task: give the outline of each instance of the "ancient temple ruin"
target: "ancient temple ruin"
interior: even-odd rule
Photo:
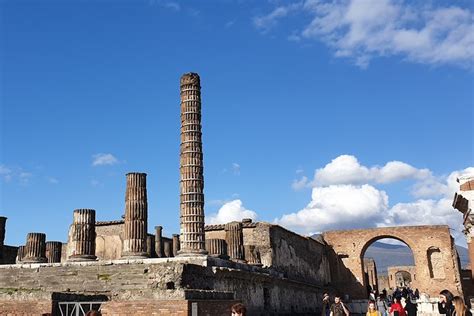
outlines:
[[[125,176],[125,215],[117,214],[116,221],[97,221],[101,210],[79,209],[73,210],[67,242],[49,241],[45,232],[32,232],[26,236],[25,245],[17,247],[4,244],[8,218],[0,217],[0,315],[75,315],[71,311],[98,309],[105,315],[228,315],[232,304],[242,301],[248,308],[249,315],[313,315],[320,312],[322,294],[326,292],[346,295],[352,312],[359,313],[366,307],[367,285],[375,286],[377,281],[375,262],[370,262],[364,270],[362,262],[364,253],[370,243],[379,239],[390,237],[403,241],[412,249],[415,257],[416,280],[411,281],[421,292],[436,298],[440,288],[448,288],[455,294],[467,296],[466,287],[461,281],[461,273],[453,240],[447,226],[427,226],[383,228],[326,232],[315,238],[303,236],[277,225],[245,219],[223,224],[205,226],[203,160],[201,122],[201,81],[196,73],[182,75],[180,83],[181,110],[180,183],[180,211],[175,215],[180,221],[180,232],[169,236],[163,236],[163,226],[148,222],[147,174],[135,172]],[[471,231],[470,204],[464,201],[466,194],[463,190],[455,200],[455,206],[465,214],[467,232]]]

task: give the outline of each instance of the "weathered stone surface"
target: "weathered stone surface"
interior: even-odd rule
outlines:
[[[204,218],[204,197],[203,158],[201,124],[201,104],[200,79],[198,74],[192,73],[182,75],[180,83],[181,109],[181,134],[180,157],[180,232],[181,234],[179,255],[206,254],[205,245]]]
[[[229,258],[227,250],[227,244],[225,240],[223,239],[214,239],[206,238],[206,249],[208,252],[210,256],[214,256],[223,259],[229,259]]]
[[[3,253],[4,243],[6,231],[6,222],[7,218],[2,216],[0,216],[0,259],[4,258],[3,257]]]
[[[225,239],[227,244],[227,252],[231,260],[239,262],[245,262],[244,254],[243,233],[242,222],[230,222],[225,225],[225,229],[226,237]]]
[[[161,226],[155,226],[155,247],[156,257],[159,258],[163,257],[164,255],[164,250],[162,238],[162,231],[163,227]]]
[[[173,234],[172,237],[172,251],[173,257],[175,257],[177,256],[180,249],[180,239],[178,234]]]

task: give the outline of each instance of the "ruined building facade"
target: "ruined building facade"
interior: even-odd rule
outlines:
[[[184,74],[180,81],[181,113],[180,185],[179,234],[163,237],[163,227],[148,222],[147,174],[134,172],[126,175],[124,217],[114,221],[96,221],[101,212],[91,209],[80,209],[73,211],[67,242],[49,241],[45,232],[29,233],[24,246],[16,247],[4,245],[7,223],[5,216],[0,218],[0,315],[40,315],[45,312],[63,316],[71,308],[100,309],[103,315],[230,315],[230,305],[242,301],[248,308],[249,315],[310,315],[320,312],[323,292],[347,294],[353,302],[367,298],[367,286],[378,287],[375,263],[367,261],[365,271],[362,258],[368,246],[376,240],[389,237],[403,241],[411,248],[415,258],[417,279],[411,282],[421,291],[435,297],[440,288],[447,288],[456,294],[463,294],[456,251],[447,226],[428,226],[383,228],[326,232],[317,238],[305,237],[277,225],[246,219],[218,225],[205,226],[204,209],[204,180],[201,123],[201,83],[198,74]]]

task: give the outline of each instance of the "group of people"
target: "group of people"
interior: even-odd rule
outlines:
[[[406,289],[402,290],[398,289],[391,295],[391,304],[385,291],[375,298],[372,294],[369,299],[366,316],[417,316],[417,308],[416,299],[419,298],[418,291],[413,292]],[[463,298],[459,296],[454,296],[449,290],[444,290],[440,292],[438,308],[440,314],[448,316],[472,316],[465,304]],[[330,295],[326,292],[323,296],[322,308],[322,312],[321,316],[350,316],[350,311],[342,301],[339,295],[334,296],[334,303],[331,303]]]

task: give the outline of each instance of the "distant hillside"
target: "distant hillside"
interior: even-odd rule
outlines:
[[[374,242],[367,250],[365,256],[367,258],[372,258],[376,261],[377,270],[379,274],[386,274],[388,266],[414,265],[413,257],[411,250],[407,246],[403,245],[399,245],[389,244],[381,242]],[[464,268],[469,264],[469,260],[468,251],[466,248],[456,245],[460,260],[462,268]],[[315,238],[321,238],[318,234],[312,237]]]

